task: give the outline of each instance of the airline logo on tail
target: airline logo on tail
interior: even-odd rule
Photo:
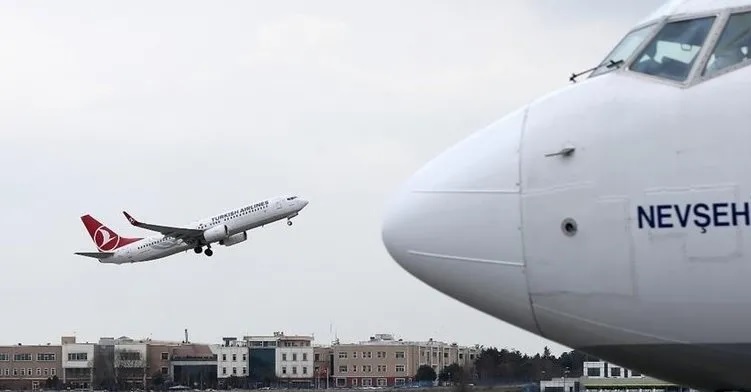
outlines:
[[[140,240],[140,238],[123,238],[113,231],[89,215],[84,215],[81,218],[94,243],[96,244],[97,248],[100,252],[110,252],[133,242]]]

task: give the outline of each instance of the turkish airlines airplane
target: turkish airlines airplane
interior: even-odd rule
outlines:
[[[191,223],[185,227],[170,227],[139,222],[126,212],[123,212],[132,225],[161,233],[147,238],[132,238],[122,237],[89,215],[85,215],[81,218],[99,252],[78,252],[74,254],[97,258],[101,263],[118,264],[151,261],[175,254],[192,248],[197,253],[204,252],[207,257],[212,255],[211,243],[218,243],[228,247],[247,240],[247,231],[286,218],[288,225],[292,225],[292,220],[309,202],[296,196],[283,196],[262,201]]]
[[[751,390],[751,123],[751,0],[686,0],[670,1],[630,29],[588,77],[527,104],[448,149],[416,172],[390,202],[384,217],[382,237],[388,252],[404,269],[441,292],[522,329],[648,375],[701,390]]]

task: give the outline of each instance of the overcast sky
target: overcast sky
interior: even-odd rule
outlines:
[[[314,334],[318,343],[329,343],[331,325],[343,342],[363,340],[376,333],[392,333],[403,339],[432,339],[514,348],[533,353],[549,344],[557,354],[562,347],[485,315],[438,292],[409,275],[388,256],[381,241],[381,217],[387,197],[422,164],[465,136],[542,94],[567,84],[568,75],[597,64],[629,28],[663,2],[658,0],[342,1],[133,1],[0,1],[0,170],[3,255],[0,267],[0,344],[59,342],[60,335],[76,334],[83,341],[118,335],[180,340],[186,327],[193,341],[220,342],[220,337],[274,332]],[[249,241],[232,248],[217,247],[212,258],[187,252],[154,262],[117,266],[74,255],[73,251],[96,251],[79,217],[88,212],[123,236],[145,236],[151,233],[129,225],[120,211],[126,210],[142,221],[175,226],[283,193],[296,193],[311,202],[290,228],[282,222],[249,232]]]

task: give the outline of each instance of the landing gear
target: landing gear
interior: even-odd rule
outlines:
[[[210,256],[209,257],[213,255],[213,251],[211,249],[210,245],[207,245],[207,247],[205,251],[204,252],[206,256]]]
[[[201,246],[197,246],[194,248],[194,252],[197,254],[203,253],[202,252],[202,248]]]
[[[287,224],[289,226],[291,226],[293,224],[291,220],[292,219],[288,219]]]

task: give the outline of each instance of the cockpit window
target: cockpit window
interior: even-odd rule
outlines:
[[[633,71],[681,82],[686,80],[713,24],[715,17],[701,18],[667,23],[640,54],[630,68]]]
[[[751,46],[751,12],[738,13],[740,14],[731,15],[725,28],[703,72],[704,75],[712,75],[724,69],[745,61],[749,58],[749,46]]]
[[[619,65],[627,60],[633,53],[652,32],[656,25],[652,24],[630,32],[626,35],[603,61],[592,73],[590,77],[596,76],[617,68],[618,67],[613,65]]]
[[[293,200],[297,198],[297,196],[291,196],[293,197],[288,197],[287,200],[289,201]]]

